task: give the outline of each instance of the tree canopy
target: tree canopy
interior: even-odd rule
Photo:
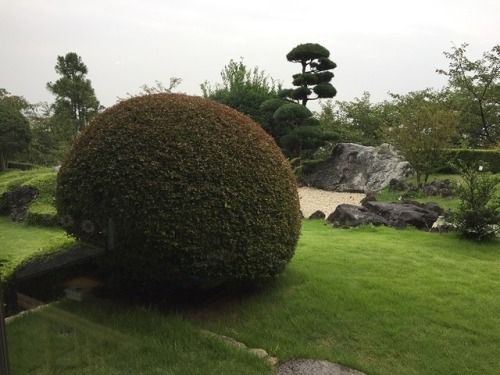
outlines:
[[[17,153],[24,151],[29,147],[31,140],[31,134],[28,120],[22,113],[23,108],[28,104],[22,97],[12,96],[4,89],[0,89],[0,171],[6,169],[9,159]]]
[[[424,176],[424,182],[427,182],[428,176],[444,166],[447,160],[443,160],[444,154],[441,150],[451,146],[456,135],[456,126],[458,118],[457,112],[447,108],[443,101],[446,99],[445,94],[427,89],[402,95],[392,94],[397,110],[393,123],[386,128],[385,138],[393,143],[403,154],[417,172],[417,181],[419,182],[422,175]]]
[[[73,137],[85,128],[93,117],[97,114],[100,108],[100,104],[96,97],[95,93],[90,80],[86,78],[88,70],[81,57],[74,52],[70,52],[63,56],[58,56],[55,68],[56,72],[62,76],[54,83],[51,82],[47,83],[47,89],[56,96],[56,100],[53,106],[55,115],[59,118],[61,125],[69,126]]]
[[[460,131],[472,147],[488,147],[500,144],[500,113],[499,109],[500,101],[500,45],[496,45],[490,51],[483,53],[483,58],[473,61],[467,57],[467,50],[468,44],[465,43],[458,47],[454,46],[451,52],[443,52],[450,62],[447,70],[438,68],[437,72],[448,77],[450,89],[454,95],[455,108],[460,111]]]
[[[271,135],[276,139],[277,133],[273,133],[272,120],[272,115],[259,107],[263,101],[277,99],[281,85],[257,67],[251,69],[245,65],[242,58],[239,62],[232,60],[224,67],[220,74],[222,82],[213,85],[206,80],[201,86],[203,97],[214,100],[218,102],[226,105],[248,116],[258,123]]]
[[[320,44],[306,43],[293,48],[286,56],[288,61],[301,64],[301,72],[294,75],[292,83],[295,88],[282,89],[279,94],[280,99],[268,100],[262,103],[261,108],[273,114],[273,130],[280,145],[287,156],[298,161],[299,168],[301,164],[304,150],[311,154],[328,140],[336,139],[336,134],[326,131],[320,127],[320,123],[306,107],[309,100],[315,100],[323,98],[333,98],[337,92],[330,82],[334,75],[330,71],[337,67],[335,63],[329,59],[330,52]]]
[[[286,56],[287,60],[294,63],[299,63],[301,66],[301,72],[294,75],[292,84],[297,88],[282,91],[282,97],[288,100],[297,102],[306,107],[308,100],[315,100],[323,98],[333,98],[336,94],[336,89],[332,86],[330,82],[334,75],[330,70],[336,69],[336,65],[333,61],[329,59],[330,53],[326,48],[318,44],[312,43],[301,44],[292,49]],[[310,97],[313,93],[317,96]]]

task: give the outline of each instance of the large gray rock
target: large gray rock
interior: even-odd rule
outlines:
[[[430,230],[442,212],[439,206],[435,203],[419,204],[403,203],[405,204],[378,202],[372,199],[362,201],[362,206],[358,206],[347,204],[338,205],[334,212],[328,216],[327,220],[337,227],[353,227],[363,225],[372,224],[376,226],[392,226],[401,229],[411,226],[419,229]]]
[[[371,212],[366,208],[364,207],[348,204],[341,204],[336,207],[335,211],[328,216],[327,221],[334,223],[338,227],[354,227],[362,225],[372,224],[376,226],[384,225],[387,226],[389,225],[388,221],[379,215]]]
[[[324,190],[350,192],[365,192],[377,191],[389,185],[391,179],[405,179],[413,175],[414,171],[408,162],[404,160],[395,147],[388,144],[383,144],[377,147],[367,146],[350,143],[340,143],[335,146],[330,157],[315,168],[314,172],[305,178],[305,184]]]
[[[440,214],[436,210],[434,205],[422,206],[414,204],[399,204],[370,201],[363,203],[363,206],[371,212],[382,217],[388,221],[391,226],[401,229],[411,226],[421,229],[430,229]]]

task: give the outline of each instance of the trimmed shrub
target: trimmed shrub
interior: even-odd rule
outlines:
[[[178,94],[157,94],[133,98],[121,102],[98,115],[79,137],[59,170],[56,196],[56,206],[69,233],[79,238],[96,242],[103,246],[108,243],[109,258],[115,275],[121,274],[130,281],[151,285],[173,281],[182,282],[219,283],[237,281],[262,281],[274,277],[282,272],[294,253],[300,230],[301,217],[295,179],[289,164],[270,136],[254,121],[230,108],[202,98]]]
[[[5,193],[22,187],[31,187],[37,191],[37,197],[29,203],[26,221],[29,225],[54,226],[59,224],[59,222],[54,204],[54,200],[56,184],[56,174],[50,168],[40,168],[38,169],[19,171],[8,171],[1,174],[0,179],[0,214],[4,215],[10,213],[11,209],[10,205],[6,203]]]

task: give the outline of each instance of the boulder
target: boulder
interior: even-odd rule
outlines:
[[[325,219],[326,216],[324,212],[320,210],[317,210],[309,216],[309,219],[317,220],[317,219],[321,220]]]
[[[437,220],[435,221],[430,230],[432,232],[436,232],[440,233],[456,231],[457,227],[455,224],[447,222],[444,216],[439,216]]]
[[[363,202],[364,207],[369,211],[382,217],[388,221],[391,226],[401,229],[411,226],[421,229],[430,229],[435,221],[436,221],[439,215],[434,204],[423,206],[405,203],[406,204],[388,203],[372,201]]]
[[[389,225],[388,221],[379,215],[376,214],[369,211],[365,207],[348,204],[341,204],[336,207],[334,212],[328,216],[327,221],[328,221],[339,227],[354,227],[362,225],[372,224],[376,226],[383,225]]]
[[[431,203],[422,204],[417,202],[413,203],[393,203],[377,202],[375,198],[368,195],[366,199],[362,200],[361,206],[346,204],[339,205],[333,213],[328,216],[327,221],[338,227],[352,227],[370,224],[377,226],[382,225],[395,227],[399,229],[403,229],[410,226],[420,229],[428,230],[432,228],[439,216],[443,214],[443,210],[435,203]]]
[[[335,146],[330,157],[326,160],[318,165],[310,175],[306,176],[304,182],[310,186],[325,190],[347,192],[365,192],[377,191],[389,185],[392,179],[403,179],[411,177],[415,172],[408,162],[404,160],[395,147],[388,144],[383,144],[377,147],[367,146],[350,143],[340,143]]]

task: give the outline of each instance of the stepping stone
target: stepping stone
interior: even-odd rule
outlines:
[[[335,363],[323,360],[303,359],[294,359],[296,360],[291,360],[284,363],[277,368],[276,375],[312,375],[310,374],[319,375],[367,375],[363,373],[343,366]]]

